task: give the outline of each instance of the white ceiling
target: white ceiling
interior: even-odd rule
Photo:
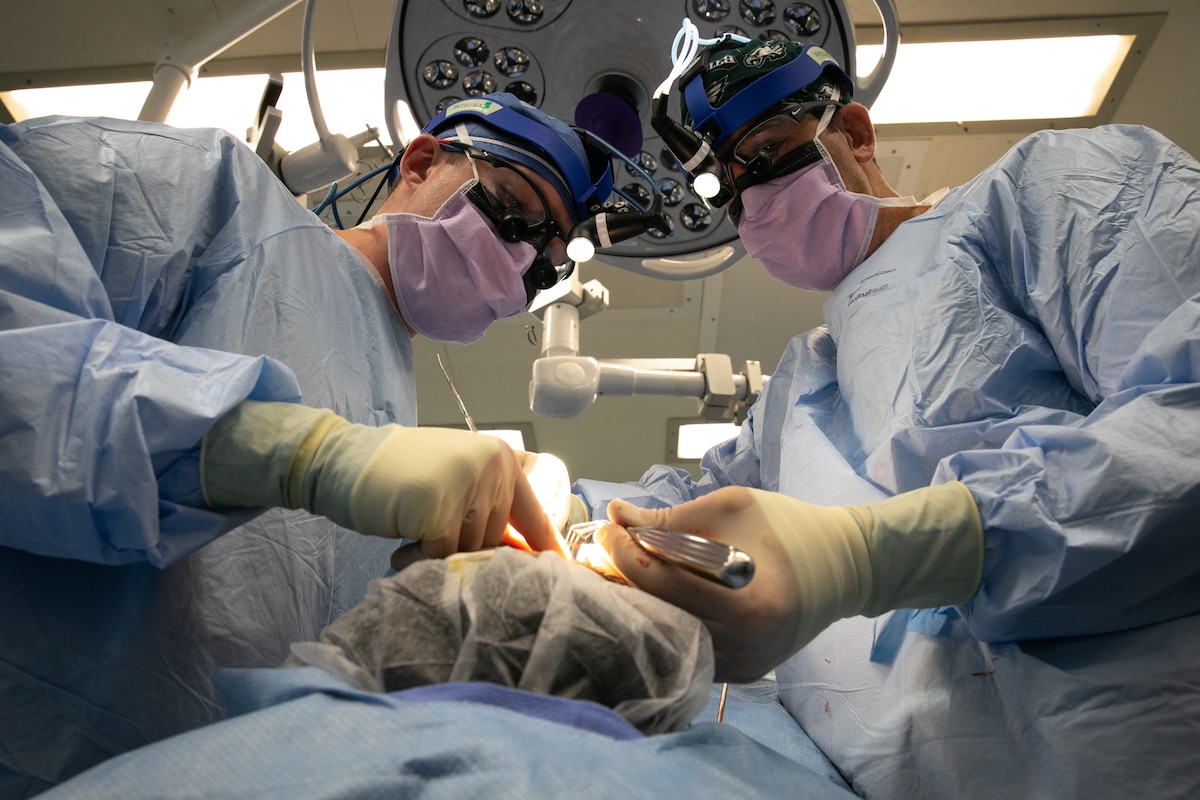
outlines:
[[[478,423],[531,422],[538,448],[563,457],[574,476],[634,481],[647,465],[666,461],[667,418],[694,415],[695,401],[677,398],[600,398],[587,413],[570,421],[535,417],[528,409],[528,379],[539,350],[527,337],[540,332],[538,320],[528,315],[496,324],[481,341],[465,347],[417,341],[420,414],[422,424],[461,424],[461,418],[436,364],[441,352],[472,415]],[[691,357],[708,350],[730,354],[735,364],[755,358],[769,374],[790,337],[821,323],[821,295],[787,287],[770,279],[755,260],[745,259],[706,281],[664,283],[601,265],[585,265],[583,280],[599,279],[610,290],[612,308],[582,324],[582,354],[601,358]],[[203,31],[242,6],[244,0],[7,0],[0,25],[0,91],[31,86],[146,79],[169,38]],[[1163,13],[1167,16],[1110,119],[1115,122],[1145,124],[1157,128],[1193,154],[1200,154],[1200,106],[1194,81],[1200,73],[1200,50],[1194,40],[1200,26],[1200,1],[1189,0],[897,0],[902,32],[930,25]],[[939,131],[927,136],[906,129],[904,139],[881,129],[880,165],[899,189],[917,196],[970,178],[1020,138],[1020,132]],[[314,20],[318,63],[381,66],[393,13],[392,0],[319,0]],[[278,56],[285,69],[296,69],[303,8],[299,5],[224,54],[212,68],[237,72],[239,65]],[[849,0],[855,23],[874,27],[869,0]],[[1013,87],[1020,92],[1053,91],[1053,74],[1047,74],[1047,85]],[[937,75],[930,75],[931,92],[936,90]]]

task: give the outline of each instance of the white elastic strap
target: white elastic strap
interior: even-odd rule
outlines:
[[[831,99],[835,102],[826,106],[814,135],[813,143],[821,153],[824,160],[835,172],[841,190],[848,190],[835,163],[825,147],[820,141],[819,137],[827,127],[838,107],[836,102],[840,97],[840,88],[833,86]],[[859,253],[860,259],[865,256],[865,251],[869,243],[869,236],[863,245],[863,252]]]
[[[693,157],[688,161],[681,165],[684,171],[689,173],[702,162],[711,151],[711,147],[707,140],[701,138],[701,146]]]
[[[569,183],[557,167],[535,153],[512,142],[486,137],[473,138],[466,132],[465,128],[461,129],[461,122],[459,128],[455,128],[457,135],[462,139],[464,144],[476,147],[485,151],[489,151],[489,145],[496,145],[519,153],[542,166],[557,179],[567,195],[571,194]]]
[[[455,131],[460,142],[468,146],[475,146],[470,134],[464,123],[460,122],[455,127]]]
[[[602,247],[610,247],[613,243],[610,237],[607,225],[607,214],[602,213],[596,216],[596,223],[597,237]]]
[[[821,135],[827,127],[838,107],[836,103],[840,98],[840,87],[833,87],[831,99],[835,102],[826,107],[823,113],[814,137],[814,140]]]
[[[474,178],[476,182],[481,184],[481,180],[478,171],[476,161],[468,152],[467,157],[470,164],[472,168]]]

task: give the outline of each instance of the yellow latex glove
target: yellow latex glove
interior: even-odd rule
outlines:
[[[572,509],[570,502],[574,498],[570,493],[570,477],[565,463],[551,454],[514,450],[513,452],[541,507],[545,512],[556,531],[562,531],[569,522]],[[391,556],[391,566],[398,572],[422,558],[421,543],[409,544],[397,549]],[[516,548],[528,551],[533,549],[523,537],[514,534],[514,529],[509,526],[502,543]],[[554,548],[549,548],[564,556],[564,541],[556,534]]]
[[[245,401],[219,420],[202,441],[201,478],[205,499],[212,506],[274,507],[301,508],[367,535],[421,540],[420,555],[437,557],[501,544],[509,522],[535,550],[561,550],[555,531],[533,492],[513,451],[500,439],[452,429],[354,425],[330,411],[293,404]]]
[[[646,510],[618,500],[608,506],[608,516],[615,524],[597,531],[596,540],[605,548],[617,569],[635,585],[692,613],[704,621],[713,638],[719,680],[754,681],[794,653],[836,620],[857,615],[875,616],[891,609],[932,607],[966,602],[978,589],[982,567],[982,528],[976,503],[965,485],[955,482],[913,491],[860,507],[823,507],[771,492],[729,486],[673,508]],[[736,590],[712,583],[650,556],[629,537],[623,527],[658,526],[701,535],[740,548],[754,558],[757,571],[748,585]]]

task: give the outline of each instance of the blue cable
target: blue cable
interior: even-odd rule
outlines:
[[[313,210],[314,214],[319,215],[335,198],[338,187],[338,183],[335,181],[330,185],[329,189],[323,199]]]
[[[350,184],[345,188],[339,191],[336,181],[332,184],[324,199],[313,209],[313,213],[318,215],[330,206],[335,221],[340,231],[344,229],[336,204],[338,200],[359,187],[382,172],[392,168],[393,162],[389,162],[372,170]]]

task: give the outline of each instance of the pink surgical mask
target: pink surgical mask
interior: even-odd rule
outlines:
[[[865,259],[878,212],[874,197],[847,192],[835,165],[821,146],[822,160],[797,172],[742,190],[743,215],[737,230],[750,255],[760,260],[773,277],[797,287],[815,290],[830,290]]]
[[[791,285],[810,290],[832,290],[867,257],[880,206],[917,206],[916,198],[881,198],[848,191],[833,160],[821,142],[815,139],[814,143],[822,155],[821,160],[796,172],[744,189],[741,193],[743,211],[738,229],[739,235],[749,254],[761,261],[772,276]],[[828,113],[818,128],[818,137],[828,121]]]
[[[406,213],[381,215],[388,232],[389,260],[395,295],[402,317],[413,330],[433,340],[466,343],[477,340],[494,321],[517,314],[528,304],[522,276],[535,259],[535,247],[523,241],[503,242],[481,211],[465,196],[475,181],[468,181],[438,209],[432,218]]]

